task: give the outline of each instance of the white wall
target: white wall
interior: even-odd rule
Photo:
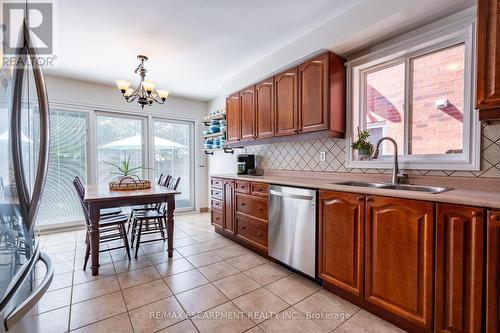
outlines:
[[[195,187],[194,191],[195,195],[195,205],[196,209],[206,207],[207,197],[207,184],[206,157],[202,150],[201,133],[203,126],[202,121],[207,112],[207,103],[173,96],[170,96],[163,105],[154,105],[141,110],[138,104],[134,103],[127,104],[117,89],[113,86],[104,85],[72,79],[46,75],[46,82],[49,100],[52,106],[64,105],[66,107],[75,107],[114,112],[132,112],[147,115],[155,115],[175,119],[190,120],[195,122],[195,135],[194,139],[195,155]]]

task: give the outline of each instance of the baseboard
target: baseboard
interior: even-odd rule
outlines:
[[[202,213],[210,212],[210,209],[207,207],[201,207],[200,209],[199,207],[199,212]]]

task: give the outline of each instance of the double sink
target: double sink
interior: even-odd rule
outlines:
[[[346,186],[361,187],[396,190],[411,191],[428,193],[432,194],[436,194],[448,191],[453,190],[453,188],[443,187],[425,186],[405,184],[398,184],[384,183],[374,182],[352,181],[346,181],[342,182],[329,183],[329,184]]]

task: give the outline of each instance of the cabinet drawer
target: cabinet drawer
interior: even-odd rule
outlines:
[[[211,178],[211,187],[214,188],[222,189],[223,185],[222,185],[223,183],[221,178]]]
[[[239,212],[262,220],[267,221],[268,217],[268,203],[267,199],[263,198],[256,197],[244,194],[238,193],[236,195],[236,212]]]
[[[254,195],[259,196],[266,197],[268,196],[269,184],[265,183],[258,183],[252,182],[251,187],[251,194]]]
[[[222,228],[223,226],[223,218],[222,211],[216,210],[212,210],[211,213],[211,224],[218,228]]]
[[[250,193],[250,182],[237,180],[235,183],[235,191],[239,193],[251,194]]]
[[[243,217],[239,215],[236,215],[236,222],[237,226],[236,237],[245,240],[253,245],[266,250],[267,252],[268,242],[268,230],[266,225],[259,223]]]
[[[223,192],[222,189],[216,189],[212,188],[211,191],[211,197],[217,199],[222,200],[223,196]]]
[[[211,199],[211,208],[213,209],[217,209],[222,210],[223,208],[222,201],[215,199]]]

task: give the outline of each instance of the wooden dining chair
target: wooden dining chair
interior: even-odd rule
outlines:
[[[120,214],[122,213],[122,209],[119,207],[112,207],[114,208],[109,208],[101,209],[100,214],[101,217],[109,216],[114,215]],[[81,180],[77,175],[74,180],[74,182],[76,182],[80,190],[81,190],[83,194],[85,192],[83,184]]]
[[[147,210],[152,210],[152,209],[156,210],[159,208],[159,204],[153,205],[148,205],[139,205],[133,206],[132,205],[127,228],[127,235],[130,231],[130,230],[134,213],[136,213]],[[159,177],[156,185],[163,186],[169,182],[171,178],[170,174],[166,176],[164,180],[163,175],[161,173]]]
[[[129,259],[131,260],[128,240],[125,228],[125,224],[128,220],[128,216],[124,214],[109,214],[105,215],[101,215],[99,223],[99,243],[105,243],[122,239],[124,245],[111,248],[107,248],[99,251],[100,252],[108,251],[125,248]],[[90,222],[90,213],[87,206],[84,201],[85,191],[81,181],[76,177],[73,182],[76,191],[82,207],[84,214],[87,229],[85,242],[86,246],[83,269],[85,270],[91,252],[90,245],[90,233],[91,229]]]
[[[157,209],[150,209],[136,212],[133,216],[132,221],[131,247],[134,247],[134,241],[136,242],[135,247],[135,258],[137,258],[139,247],[141,243],[147,243],[161,240],[163,241],[167,240],[166,236],[167,232],[167,220],[166,216],[167,208],[167,203],[160,203]],[[176,179],[171,177],[168,183],[165,183],[164,186],[170,189],[176,189],[180,181],[180,177]],[[160,238],[141,240],[142,235],[160,233]]]

